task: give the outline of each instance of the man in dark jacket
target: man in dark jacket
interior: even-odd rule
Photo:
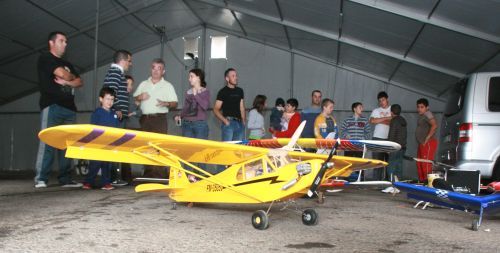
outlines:
[[[400,178],[402,177],[403,157],[406,150],[407,128],[407,123],[404,117],[401,116],[401,106],[398,104],[393,104],[391,108],[392,119],[390,123],[390,128],[388,136],[388,141],[396,142],[401,145],[401,149],[398,151],[390,153],[389,156],[386,177],[387,180],[395,181],[394,176]],[[384,188],[383,192],[390,193],[398,193],[399,191],[397,188],[389,187],[385,189]]]

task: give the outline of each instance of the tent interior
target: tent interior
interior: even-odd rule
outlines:
[[[61,0],[57,1],[31,0],[21,1],[5,0],[0,2],[2,27],[0,31],[0,81],[3,91],[0,96],[0,172],[33,171],[39,143],[37,134],[40,129],[40,116],[37,68],[37,60],[41,52],[47,51],[47,35],[53,31],[61,31],[67,34],[68,44],[64,58],[77,67],[85,86],[75,90],[75,98],[78,109],[78,123],[88,123],[91,112],[98,106],[97,95],[115,50],[124,49],[132,52],[133,64],[129,72],[135,78],[135,87],[150,76],[151,60],[160,57],[166,62],[165,79],[173,84],[180,102],[178,108],[182,108],[184,93],[189,87],[187,76],[190,69],[197,67],[204,69],[213,105],[218,90],[224,85],[224,71],[231,67],[238,71],[239,85],[245,90],[245,107],[250,108],[256,94],[266,94],[268,108],[265,117],[268,122],[269,112],[276,98],[298,98],[300,110],[310,104],[312,90],[321,90],[324,98],[332,98],[335,102],[334,115],[338,123],[352,114],[351,103],[358,101],[365,105],[365,117],[378,106],[376,96],[379,91],[387,91],[391,104],[400,104],[408,123],[408,155],[415,156],[416,99],[427,98],[430,102],[430,107],[440,123],[446,99],[446,92],[458,81],[471,73],[496,71],[500,70],[500,2],[492,0],[473,1],[459,0],[164,0]],[[210,139],[220,141],[220,125],[214,116],[209,115]],[[169,114],[169,133],[180,135],[180,128],[174,125],[173,116],[179,111],[175,110]],[[405,161],[404,174],[410,178],[416,173],[414,163]]]

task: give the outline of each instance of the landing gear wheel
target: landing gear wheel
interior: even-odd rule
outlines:
[[[313,226],[311,225],[316,225],[318,222],[318,216],[317,212],[313,209],[307,209],[303,211],[302,216],[302,221],[304,225]]]
[[[260,230],[264,230],[268,228],[269,224],[269,221],[268,216],[266,212],[262,210],[257,210],[259,211],[254,212],[252,216],[252,223],[253,227]]]
[[[474,231],[478,231],[479,227],[479,221],[478,219],[474,219],[472,223],[472,230]]]

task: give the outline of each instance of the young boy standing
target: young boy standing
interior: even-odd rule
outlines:
[[[345,119],[342,124],[341,129],[341,139],[360,140],[369,140],[371,136],[370,137],[371,130],[370,125],[367,118],[362,116],[363,106],[361,102],[356,102],[352,104],[351,108],[353,112],[353,116]],[[359,151],[344,151],[344,155],[347,156],[362,157],[363,152]]]
[[[433,160],[438,146],[438,142],[436,136],[437,126],[438,128],[437,122],[433,114],[429,109],[429,103],[427,99],[423,98],[416,100],[417,107],[418,117],[416,130],[415,135],[418,145],[417,158]],[[423,162],[417,162],[417,169],[419,180],[419,182],[427,182],[427,175],[432,172],[432,164]]]
[[[390,127],[388,135],[388,141],[396,142],[401,145],[401,149],[397,151],[390,153],[389,156],[386,176],[390,181],[394,182],[395,180],[394,176],[400,178],[402,177],[403,159],[404,154],[406,150],[407,136],[407,123],[404,117],[401,116],[401,107],[398,103],[391,106],[391,111],[392,119],[390,123]],[[388,193],[399,193],[399,190],[393,187],[389,187],[383,190],[383,192]]]
[[[118,117],[115,112],[111,108],[113,105],[115,94],[114,90],[108,87],[105,87],[100,90],[99,99],[101,106],[94,111],[91,116],[91,124],[112,127],[119,127],[119,121]],[[110,172],[112,168],[112,163],[108,162],[90,160],[89,164],[89,171],[83,185],[83,189],[92,189],[92,185],[93,185],[98,172],[101,170],[101,181],[103,185],[101,189],[104,190],[111,190],[115,188],[111,185]]]

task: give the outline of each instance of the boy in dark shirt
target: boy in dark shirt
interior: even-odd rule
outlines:
[[[397,151],[390,153],[389,155],[386,178],[394,182],[394,176],[400,178],[402,177],[403,157],[406,150],[407,128],[407,123],[405,118],[400,115],[401,111],[401,107],[398,103],[391,106],[391,112],[392,118],[390,124],[390,128],[388,136],[388,141],[396,142],[401,145],[401,149]],[[383,192],[388,193],[399,193],[399,190],[393,187],[389,187],[383,190]]]
[[[101,89],[99,96],[99,100],[102,105],[94,111],[91,116],[91,124],[106,126],[111,127],[119,127],[119,121],[118,117],[115,112],[111,108],[113,105],[115,94],[114,90],[108,87],[105,87]],[[96,177],[100,169],[101,171],[101,181],[103,185],[101,189],[104,190],[111,190],[115,188],[111,185],[110,172],[112,168],[112,163],[108,162],[90,160],[89,165],[89,171],[83,185],[83,189],[91,189]]]

